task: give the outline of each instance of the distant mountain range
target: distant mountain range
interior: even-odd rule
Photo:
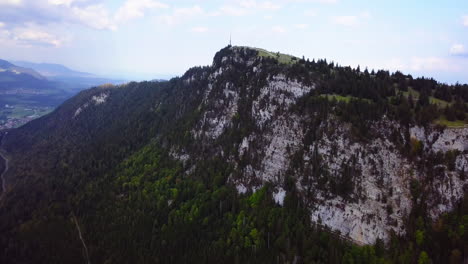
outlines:
[[[0,93],[8,93],[21,92],[23,93],[27,91],[35,93],[39,90],[53,89],[55,85],[49,81],[43,76],[34,70],[29,68],[20,67],[9,62],[4,60],[0,60]]]
[[[105,78],[89,73],[76,71],[60,64],[44,63],[36,63],[24,61],[16,61],[12,63],[5,60],[0,60],[0,93],[31,93],[35,94],[39,92],[45,92],[45,90],[57,92],[71,93],[73,94],[81,90],[108,83],[117,84],[123,83],[127,81]]]
[[[40,106],[54,107],[60,104],[64,101],[82,90],[106,84],[121,84],[128,81],[105,78],[89,73],[76,71],[60,64],[40,63],[36,63],[21,61],[10,62],[5,60],[0,60],[0,108],[4,105]]]
[[[65,66],[59,64],[45,63],[36,63],[24,61],[13,61],[14,64],[19,66],[32,69],[36,71],[42,75],[48,78],[65,77],[74,77],[91,78],[95,78],[96,76],[90,73],[83,72],[79,72],[71,69]]]
[[[114,84],[118,84],[125,83],[127,80],[118,79],[114,79],[102,77],[91,73],[83,72],[76,71],[67,67],[63,65],[50,63],[36,63],[24,61],[15,61],[14,64],[22,67],[29,68],[37,72],[46,78],[51,81],[57,82],[60,87],[65,90],[69,91],[73,91],[80,90],[109,83]]]
[[[10,72],[18,75],[21,74],[26,74],[31,76],[37,79],[42,80],[46,79],[46,78],[34,70],[30,67],[26,67],[21,65],[15,65],[7,61],[3,60],[0,59],[0,72],[4,73],[6,72]]]

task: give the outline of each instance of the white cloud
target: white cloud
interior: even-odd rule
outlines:
[[[74,19],[81,24],[85,25],[94,29],[102,30],[105,29],[116,30],[117,26],[114,22],[110,17],[108,10],[102,5],[93,5],[82,8],[74,7],[71,10]]]
[[[0,4],[9,4],[9,6],[0,8],[0,16],[2,20],[12,27],[19,27],[24,26],[28,23],[43,24],[43,25],[54,24],[76,24],[100,30],[116,30],[118,26],[131,20],[144,17],[151,10],[167,8],[169,6],[156,0],[127,0],[122,3],[114,13],[102,0],[0,0]]]
[[[273,3],[274,2],[266,1],[262,2],[250,1],[253,2],[253,5],[248,8],[250,8],[266,10],[277,10],[281,8],[281,5]]]
[[[454,61],[441,57],[429,56],[427,57],[414,57],[402,59],[403,58],[394,58],[389,61],[383,65],[385,69],[386,68],[390,70],[410,71],[419,72],[459,72],[461,69],[458,63]]]
[[[238,16],[243,16],[249,14],[250,12],[248,8],[239,7],[230,5],[225,5],[227,6],[222,6],[219,10],[215,15],[217,16],[221,15]]]
[[[190,30],[193,32],[198,33],[203,33],[208,32],[209,29],[205,27],[194,27]]]
[[[218,11],[217,11],[211,15],[216,16],[224,15],[233,16],[243,16],[252,14],[263,11],[276,11],[282,8],[280,4],[270,1],[243,0],[236,3],[221,6]]]
[[[127,0],[117,11],[115,15],[115,20],[119,23],[126,22],[133,19],[138,18],[144,17],[146,11],[153,9],[164,9],[169,7],[168,5],[156,1],[150,0]]]
[[[371,18],[371,14],[369,12],[365,11],[366,12],[363,12],[358,15],[352,15],[336,16],[332,16],[331,20],[333,24],[345,26],[352,27],[360,25],[363,20],[367,20]]]
[[[284,0],[288,2],[305,3],[311,3],[328,4],[334,4],[338,3],[338,0]]]
[[[295,27],[299,29],[304,29],[308,28],[309,25],[307,24],[296,24]]]
[[[16,6],[11,6],[0,8],[0,17],[2,17],[2,21],[6,22],[10,28],[24,28],[29,24],[46,25],[69,24],[77,24],[82,25],[96,29],[110,29],[114,28],[113,23],[108,10],[103,4],[95,4],[90,0],[21,0],[22,5]]]
[[[3,43],[11,41],[11,35],[10,31],[6,30],[0,29],[0,43]]]
[[[164,23],[169,25],[173,25],[181,23],[186,20],[203,14],[205,13],[203,9],[200,6],[196,5],[195,6],[186,8],[175,8],[172,13],[173,14],[161,16],[158,18]]]
[[[355,26],[359,24],[359,20],[357,16],[334,16],[333,18],[332,16],[332,21],[334,24],[346,26]]]
[[[393,58],[383,64],[382,67],[382,68],[395,71],[398,70],[400,71],[405,70],[408,68],[404,61],[403,60],[399,58]],[[380,66],[378,66],[374,68],[380,68]]]
[[[57,47],[62,44],[62,40],[55,36],[47,32],[43,31],[39,29],[29,28],[23,28],[25,29],[20,29],[15,32],[13,38],[15,40],[21,44],[28,45],[40,45],[53,46]]]
[[[280,5],[273,3],[269,1],[265,1],[258,4],[256,8],[266,10],[278,10],[282,7]]]
[[[433,71],[439,70],[442,71],[454,71],[459,69],[456,66],[451,64],[447,59],[438,57],[412,57],[410,63],[409,67],[411,70],[420,71],[424,70]]]
[[[5,29],[5,24],[2,22],[0,22],[0,43],[4,43],[12,41],[11,40],[11,34],[9,30]]]
[[[361,13],[360,12],[360,17],[364,19],[368,19],[371,18],[371,13],[369,11],[365,11]]]
[[[272,26],[272,31],[276,33],[286,33],[286,31],[287,31],[285,27],[281,26],[274,26],[273,28]]]
[[[312,2],[314,2],[326,4],[334,4],[338,2],[338,0],[312,0]]]
[[[22,4],[22,0],[0,0],[0,5],[20,5]]]
[[[60,5],[71,6],[75,0],[49,0],[48,3],[52,5]]]
[[[73,24],[99,30],[117,30],[119,26],[128,21],[144,17],[149,12],[158,9],[168,8],[169,6],[157,0],[126,0],[113,12],[107,4],[102,0],[0,0],[0,13],[1,21],[0,28],[4,29],[1,35],[1,42],[22,45],[38,45],[54,47],[58,47],[62,45],[64,41],[63,35],[61,31]],[[177,9],[175,12],[176,16],[188,15],[182,11]]]
[[[456,43],[458,44],[453,44],[450,49],[450,54],[453,55],[467,55],[467,52],[464,46],[465,45],[460,44]]]
[[[252,9],[256,9],[273,10],[277,10],[281,8],[282,7],[278,4],[274,3],[270,1],[264,1],[260,2],[253,0],[244,0],[239,2],[239,6],[243,8]]]
[[[305,16],[314,17],[317,15],[317,11],[313,9],[308,9],[310,10],[305,10],[304,13]]]
[[[463,26],[468,27],[468,15],[466,15],[462,17],[462,20]]]
[[[243,7],[244,8],[252,8],[256,5],[256,1],[254,0],[243,0],[238,2],[239,6]]]

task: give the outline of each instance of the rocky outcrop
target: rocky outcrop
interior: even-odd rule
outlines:
[[[461,198],[468,183],[461,175],[468,170],[468,129],[405,127],[384,117],[370,125],[370,132],[373,136],[365,140],[357,140],[352,137],[352,126],[330,115],[325,120],[312,124],[313,116],[299,114],[291,109],[304,97],[311,93],[316,87],[293,78],[288,78],[284,73],[266,72],[262,57],[249,57],[243,48],[231,48],[233,54],[216,59],[208,79],[203,101],[198,109],[203,109],[201,117],[192,133],[194,139],[208,149],[213,149],[211,155],[226,155],[222,148],[217,148],[215,144],[219,138],[228,132],[236,129],[236,121],[240,116],[252,122],[251,129],[242,132],[241,140],[232,143],[235,150],[226,158],[237,170],[229,179],[240,193],[254,191],[268,183],[274,187],[273,199],[281,205],[287,193],[285,183],[287,177],[293,178],[297,189],[309,207],[312,220],[327,226],[360,243],[374,243],[378,238],[388,240],[391,232],[405,234],[405,222],[416,198],[412,195],[411,185],[418,181],[430,183],[421,187],[427,198],[427,207],[433,219],[452,209]],[[421,165],[421,161],[440,152],[444,155],[451,150],[455,156],[453,167],[443,164]],[[409,144],[411,137],[423,143],[424,155],[412,158],[401,152],[401,144]],[[173,153],[173,157],[181,157],[185,163],[189,158],[187,153]],[[248,78],[264,76],[265,82],[251,82]],[[245,82],[230,78],[230,76],[245,76]],[[305,139],[310,133],[317,135],[313,141]],[[243,73],[236,72],[239,64],[243,66]],[[197,159],[196,155],[190,155],[191,159]]]
[[[450,150],[457,150],[462,152],[468,150],[468,128],[437,129],[433,128],[413,127],[410,129],[411,136],[423,142],[425,147],[426,151],[442,152],[446,152]]]
[[[107,92],[103,92],[99,94],[98,95],[92,96],[90,101],[85,103],[76,109],[74,113],[73,118],[75,118],[79,115],[92,104],[97,105],[95,106],[105,103],[109,96],[109,93]]]

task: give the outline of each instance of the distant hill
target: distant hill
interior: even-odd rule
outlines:
[[[18,104],[23,105],[56,106],[61,103],[66,99],[82,90],[108,83],[117,84],[124,83],[124,81],[113,80],[96,76],[92,74],[75,71],[65,66],[57,64],[21,62],[11,62],[0,59],[0,106],[7,104],[12,105]]]
[[[38,72],[42,75],[48,77],[75,77],[92,78],[97,76],[90,73],[76,71],[69,68],[63,65],[50,63],[36,63],[24,61],[15,61],[14,63],[19,66],[33,69]]]
[[[16,93],[36,93],[41,90],[54,89],[56,85],[48,80],[43,76],[37,72],[35,70],[23,67],[20,67],[9,62],[4,60],[0,60],[0,93],[9,93],[7,94]]]
[[[39,80],[45,80],[46,78],[42,75],[36,71],[26,66],[21,66],[15,65],[5,60],[0,60],[0,73],[9,72],[16,74],[26,74],[31,76]]]
[[[108,83],[117,84],[121,84],[128,81],[123,80],[119,80],[106,78],[90,73],[77,71],[69,68],[69,67],[60,64],[50,63],[36,63],[25,61],[14,61],[14,64],[24,67],[30,68],[36,71],[50,80],[55,82],[57,87],[63,90],[74,93],[78,91],[92,87],[97,86]]]
[[[33,76],[29,74],[12,71],[0,71],[0,93],[6,90],[10,91],[15,90],[33,90],[37,91],[38,90],[50,88],[54,88],[54,84],[46,79],[38,79]]]

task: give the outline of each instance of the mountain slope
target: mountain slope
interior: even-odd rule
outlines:
[[[463,199],[467,184],[465,174],[468,167],[468,129],[434,126],[441,118],[466,124],[467,87],[438,84],[434,81],[380,71],[376,73],[335,66],[324,61],[312,62],[297,59],[284,64],[273,56],[262,56],[255,48],[227,47],[216,54],[212,66],[192,68],[183,76],[167,82],[148,82],[90,89],[67,101],[51,114],[7,133],[3,146],[10,158],[10,168],[5,176],[7,187],[0,204],[2,261],[13,263],[36,263],[83,262],[81,235],[86,243],[91,262],[103,263],[216,262],[316,262],[339,263],[350,261],[368,263],[413,262],[426,251],[435,262],[447,261],[455,249],[466,258],[466,233],[454,238],[446,236],[468,212],[467,203]],[[430,104],[430,98],[439,98],[445,105]],[[418,98],[413,98],[409,90],[418,92]],[[360,248],[354,244],[374,244]],[[382,241],[391,247],[383,250]],[[82,227],[78,236],[77,225]]]

